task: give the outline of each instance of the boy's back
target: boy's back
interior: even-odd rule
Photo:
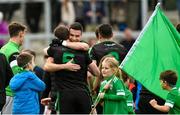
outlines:
[[[45,85],[44,82],[39,79],[32,71],[33,70],[32,55],[26,52],[22,52],[17,58],[17,63],[20,70],[19,73],[14,76],[13,77],[10,81],[9,85],[13,92],[15,93],[13,103],[13,114],[38,114],[39,112],[39,105],[38,92],[42,91],[45,89]]]
[[[29,71],[23,71],[22,73],[18,74],[17,74],[11,79],[10,84],[11,89],[15,92],[13,105],[13,114],[38,114],[39,112],[39,104],[38,93],[39,91],[43,91],[45,88],[45,84],[33,73]]]

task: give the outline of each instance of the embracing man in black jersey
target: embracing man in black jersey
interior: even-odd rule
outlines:
[[[111,55],[116,58],[119,62],[120,64],[125,57],[127,53],[127,51],[125,47],[124,46],[117,43],[113,41],[113,33],[112,26],[109,24],[102,24],[98,26],[95,33],[98,40],[98,43],[93,46],[90,50],[89,52],[90,54],[91,59],[98,65],[99,65],[101,59],[106,55]],[[96,107],[98,115],[99,114],[102,114],[102,108],[100,104]]]
[[[60,45],[61,46],[50,47],[47,51],[48,55],[54,58],[54,63],[62,65],[68,63],[69,61],[80,66],[80,69],[74,70],[75,71],[70,71],[66,69],[62,69],[58,71],[55,72],[56,78],[56,83],[58,92],[57,95],[58,109],[61,114],[67,114],[65,113],[72,114],[89,114],[91,110],[91,103],[92,105],[91,99],[87,85],[87,73],[88,69],[94,74],[98,77],[100,73],[95,63],[89,58],[88,51],[78,50],[68,48]],[[82,36],[82,32],[83,30],[81,24],[77,23],[75,23],[70,26],[69,31],[69,38],[68,40],[72,42],[80,42]],[[48,68],[48,66],[46,66],[46,70],[51,69],[53,68]]]

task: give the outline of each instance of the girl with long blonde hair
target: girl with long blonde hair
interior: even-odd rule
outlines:
[[[107,56],[103,57],[100,63],[100,65],[99,67],[103,82],[102,80],[99,93],[99,97],[104,101],[103,108],[103,114],[128,114],[128,112],[126,100],[126,96],[125,94],[126,88],[121,78],[121,71],[119,68],[119,64],[117,60],[114,57],[110,56]]]

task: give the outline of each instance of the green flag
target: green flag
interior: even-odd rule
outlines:
[[[178,76],[180,77],[180,37],[179,33],[177,32],[175,28],[164,14],[161,9],[159,4],[158,3],[155,10],[147,23],[143,29],[135,42],[120,66],[120,68],[126,72],[131,76],[138,81],[145,87],[150,91],[164,99],[166,98],[168,92],[162,89],[160,85],[159,77],[161,72],[169,69],[174,70],[177,72]],[[180,84],[180,79],[179,78],[177,84]]]

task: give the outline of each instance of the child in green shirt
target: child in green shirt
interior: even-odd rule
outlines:
[[[123,82],[119,77],[121,76],[119,66],[118,68],[119,64],[118,61],[113,57],[105,56],[107,57],[102,58],[102,59],[100,63],[100,71],[103,78],[103,80],[101,83],[100,89],[99,96],[104,102],[103,107],[103,114],[128,114],[126,99],[126,95],[125,94],[126,88]]]
[[[176,87],[176,83],[178,78],[176,73],[175,72],[171,70],[166,70],[168,71],[165,71],[160,74],[160,78],[161,86],[162,88],[169,91],[168,95],[167,96],[166,101],[164,105],[158,105],[156,100],[154,99],[149,102],[152,106],[158,110],[162,111],[163,112],[168,112],[170,114],[180,114],[180,88],[178,88]]]

